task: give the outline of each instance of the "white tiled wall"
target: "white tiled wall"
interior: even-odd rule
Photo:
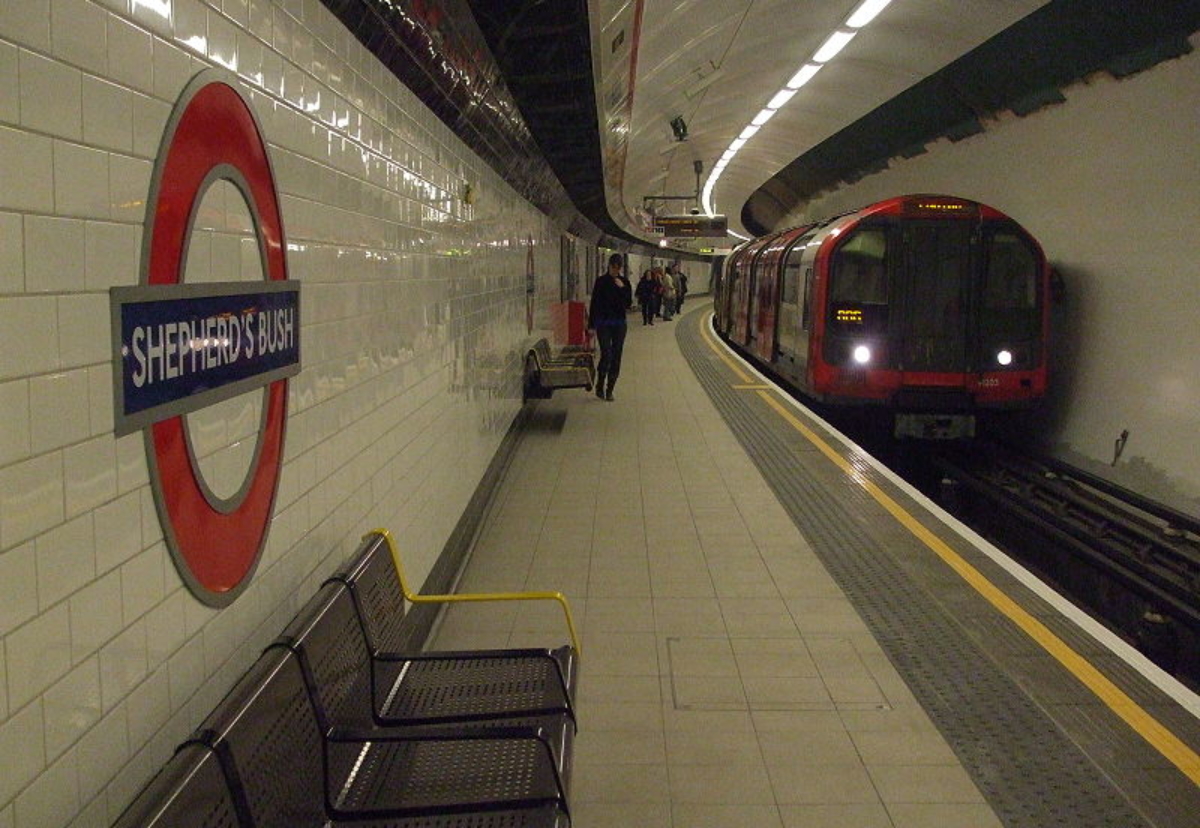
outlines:
[[[518,351],[526,336],[524,284],[527,239],[534,239],[539,301],[557,298],[558,236],[542,214],[522,201],[362,49],[316,0],[6,0],[0,3],[0,763],[0,828],[107,825],[328,572],[352,551],[364,530],[384,525],[399,534],[414,578],[423,578],[437,557],[519,405]],[[174,101],[193,73],[218,64],[238,75],[267,134],[282,202],[291,277],[303,282],[303,371],[291,381],[286,456],[272,527],[254,583],[238,601],[220,612],[201,605],[184,589],[167,552],[150,489],[142,435],[113,438],[108,288],[137,283],[144,213],[155,154]],[[259,277],[246,211],[228,188],[204,204],[187,280]],[[241,479],[254,401],[238,400],[194,420],[197,444],[226,488]],[[459,199],[467,182],[477,196],[472,206]]]

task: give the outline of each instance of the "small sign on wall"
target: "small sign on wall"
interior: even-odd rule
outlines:
[[[289,282],[231,283],[119,288],[111,290],[112,330],[118,338],[114,344],[116,377],[115,431],[121,437],[166,417],[190,413],[300,371],[299,286]]]

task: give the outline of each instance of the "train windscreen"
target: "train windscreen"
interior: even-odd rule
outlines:
[[[835,331],[878,334],[886,332],[888,320],[888,285],[887,232],[884,228],[860,229],[839,246],[834,257],[829,290],[829,320]]]
[[[1039,293],[1041,272],[1040,257],[1024,235],[1014,230],[996,228],[986,232],[980,296],[981,308],[977,362],[989,368],[1030,369],[1040,361],[1040,340],[1041,312]],[[1008,353],[1003,363],[997,362],[997,354]]]

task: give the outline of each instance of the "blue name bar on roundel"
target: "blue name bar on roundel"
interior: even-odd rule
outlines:
[[[169,417],[189,413],[295,374],[300,371],[300,287],[295,281],[140,286],[110,289],[114,351],[115,432],[119,437]]]

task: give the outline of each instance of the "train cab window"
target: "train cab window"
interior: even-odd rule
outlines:
[[[985,281],[983,288],[983,304],[987,310],[1030,310],[1036,307],[1038,277],[1037,262],[1034,253],[1025,240],[1013,233],[997,232],[989,239]]]
[[[883,228],[863,228],[840,245],[834,255],[829,292],[829,309],[832,321],[840,327],[847,326],[874,331],[881,331],[886,328],[888,297],[887,231]]]

